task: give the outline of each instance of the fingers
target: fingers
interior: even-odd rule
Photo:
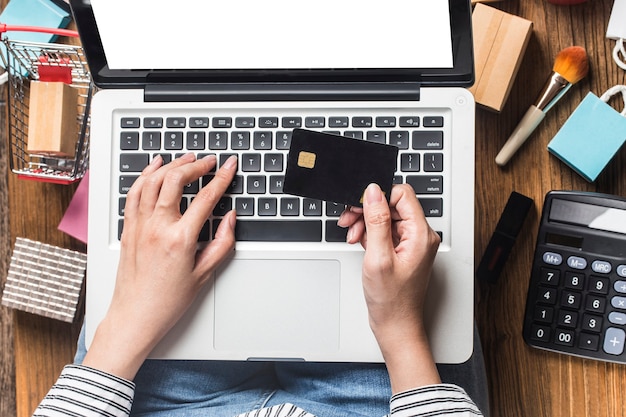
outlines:
[[[215,234],[213,241],[208,245],[198,254],[196,262],[196,270],[200,275],[206,277],[207,273],[214,270],[217,266],[233,249],[235,245],[235,233],[236,215],[235,211],[229,211],[220,223]]]
[[[390,253],[394,251],[391,229],[391,215],[389,206],[380,187],[375,184],[370,184],[365,191],[364,206],[363,204],[365,228],[367,235],[367,251],[373,252],[382,256]]]
[[[203,187],[195,197],[182,219],[191,230],[199,230],[210,215],[219,200],[231,184],[237,169],[237,156],[230,156],[224,163],[216,173],[214,177],[207,186]]]

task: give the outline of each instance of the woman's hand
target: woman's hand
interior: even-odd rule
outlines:
[[[154,347],[182,316],[215,269],[234,249],[235,212],[229,212],[220,224],[212,241],[197,252],[198,235],[218,201],[231,183],[237,168],[236,158],[231,156],[218,171],[210,183],[201,189],[182,216],[180,212],[180,202],[184,186],[212,170],[217,163],[214,155],[196,161],[194,154],[187,154],[164,166],[159,156],[145,169],[127,194],[119,264],[114,294],[107,314],[98,328],[83,364],[99,369],[130,380]]]
[[[439,236],[430,228],[412,188],[407,185],[398,185],[393,187],[388,204],[380,188],[375,184],[369,186],[365,193],[363,210],[353,209],[344,212],[339,221],[340,226],[348,227],[348,243],[360,242],[365,249],[363,269],[363,287],[368,308],[370,325],[381,349],[390,374],[393,392],[397,392],[423,385],[440,382],[428,343],[423,322],[423,305],[434,260],[440,240]]]

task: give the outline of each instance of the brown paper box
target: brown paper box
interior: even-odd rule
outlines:
[[[37,153],[61,157],[73,157],[78,137],[78,125],[77,121],[78,107],[78,90],[62,82],[47,82],[31,81],[30,86],[28,137],[27,149],[29,153]]]
[[[477,103],[489,109],[497,112],[501,111],[505,104],[516,76],[532,32],[532,22],[517,16],[512,15],[483,4],[476,4],[472,16],[473,28],[476,82],[469,90],[474,94]]]

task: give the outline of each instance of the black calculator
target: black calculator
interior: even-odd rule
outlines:
[[[536,245],[527,299],[523,332],[524,339],[530,346],[577,356],[626,364],[626,198],[604,194],[569,191],[551,191],[546,195]]]

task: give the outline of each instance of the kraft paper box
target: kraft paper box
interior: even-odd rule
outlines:
[[[78,124],[77,120],[78,110],[78,90],[62,82],[47,82],[31,81],[30,86],[29,116],[28,129],[28,141],[27,146],[28,152],[61,157],[73,157],[78,137]]]
[[[476,82],[469,90],[474,94],[476,102],[486,108],[497,112],[501,111],[506,102],[528,44],[532,31],[533,22],[480,3],[475,6],[472,17],[473,27]]]

